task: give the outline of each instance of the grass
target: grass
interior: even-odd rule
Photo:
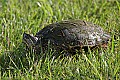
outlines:
[[[95,79],[106,80],[110,79],[113,80],[119,80],[120,78],[120,2],[116,0],[69,0],[71,1],[65,0],[1,0],[0,3],[0,79],[4,80],[5,79],[19,79],[23,80],[36,79],[36,80],[43,79],[48,79],[52,80],[61,79],[71,79],[71,80],[75,79],[92,80],[90,79],[97,80]],[[32,52],[27,52],[26,53],[24,44],[22,44],[22,34],[25,32],[32,34],[34,34],[40,30],[45,26],[51,23],[64,20],[68,20],[69,19],[80,19],[92,22],[101,26],[108,32],[110,32],[112,39],[107,50],[101,52],[104,54],[99,55],[99,52],[92,52],[89,54],[84,53],[79,55],[77,53],[76,55],[69,58],[65,58],[61,60],[59,59],[54,60],[56,61],[49,60],[49,55],[45,58],[45,62],[43,63],[40,55],[37,55]],[[77,61],[75,57],[75,56],[78,56]],[[49,49],[49,52],[46,53],[52,53]]]

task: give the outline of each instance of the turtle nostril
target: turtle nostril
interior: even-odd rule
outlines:
[[[23,35],[23,38],[27,38],[27,34],[25,32]]]
[[[23,39],[30,39],[32,36],[30,34],[24,33],[23,35]]]

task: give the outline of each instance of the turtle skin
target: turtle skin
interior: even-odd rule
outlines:
[[[98,46],[107,44],[110,38],[110,35],[104,31],[101,27],[95,24],[88,22],[87,22],[83,20],[67,20],[65,21],[58,22],[48,25],[41,30],[37,33],[36,33],[35,37],[39,38],[38,39],[35,44],[35,48],[38,53],[39,53],[40,49],[39,47],[41,46],[45,49],[43,50],[47,49],[48,45],[48,41],[49,42],[51,46],[52,44],[52,48],[53,48],[57,51],[65,51],[70,54],[72,54],[77,51],[75,50],[81,51],[81,49],[84,49],[89,46],[91,48]]]

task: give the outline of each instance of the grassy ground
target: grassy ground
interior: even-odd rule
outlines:
[[[0,0],[0,77],[2,80],[7,79],[19,79],[23,80],[36,79],[36,80],[41,79],[51,79],[49,80],[71,79],[71,80],[75,79],[92,80],[90,79],[97,80],[103,80],[109,80],[107,79],[114,80],[120,80],[120,2],[116,0],[63,0]],[[66,58],[63,60],[56,59],[55,61],[49,60],[49,54],[45,59],[45,60],[44,64],[41,60],[40,56],[33,53],[27,52],[25,52],[25,47],[22,43],[22,34],[25,32],[29,33],[34,34],[41,29],[46,25],[57,21],[67,20],[70,19],[80,19],[92,22],[101,26],[107,31],[110,32],[112,40],[109,44],[109,46],[107,50],[101,55],[100,56],[98,52],[90,52],[90,54],[87,54],[75,55],[79,58],[74,58],[74,56],[70,58]]]

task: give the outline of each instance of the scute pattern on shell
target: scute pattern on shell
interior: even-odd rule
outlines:
[[[43,47],[47,46],[48,41],[50,41],[50,42],[55,48],[60,49],[68,49],[72,47],[77,47],[77,46],[81,47],[88,46],[88,45],[92,47],[97,45],[104,44],[102,43],[108,41],[109,37],[110,38],[109,34],[106,34],[100,26],[93,24],[89,22],[87,22],[80,20],[72,20],[70,21],[64,21],[56,23],[51,24],[47,26],[41,30],[37,33],[36,33],[35,37],[38,37],[39,40],[38,41],[36,44],[37,45],[42,44]]]

